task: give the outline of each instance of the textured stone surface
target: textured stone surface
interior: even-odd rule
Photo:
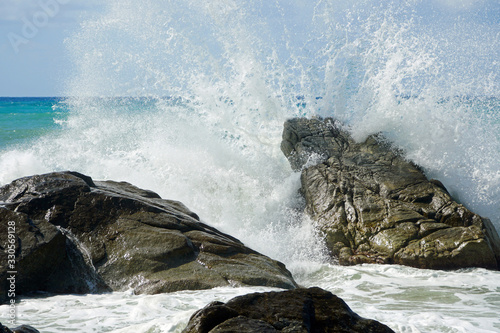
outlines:
[[[95,182],[89,177],[73,172],[61,172],[22,178],[0,188],[0,218],[1,224],[0,246],[7,248],[8,242],[6,228],[10,222],[16,224],[16,265],[23,280],[18,283],[20,294],[32,291],[46,291],[60,293],[81,293],[132,289],[137,293],[158,293],[189,289],[205,289],[220,286],[235,285],[258,285],[292,289],[297,285],[284,265],[258,253],[245,246],[238,240],[199,221],[199,217],[179,202],[161,199],[156,193],[140,189],[130,184],[110,181]],[[2,278],[8,269],[4,264],[0,271]],[[2,264],[6,262],[2,256]]]
[[[255,293],[237,297],[225,303],[213,302],[194,314],[183,332],[188,333],[252,332],[256,333],[265,332],[319,332],[384,333],[393,332],[390,328],[376,321],[362,318],[352,311],[344,301],[331,293],[315,287],[307,289],[300,288],[294,290],[279,292]]]
[[[489,220],[474,213],[455,201],[438,180],[428,180],[420,168],[407,160],[379,136],[370,136],[365,142],[357,143],[332,119],[291,119],[285,123],[283,135],[282,149],[294,169],[301,170],[302,191],[306,200],[306,209],[323,233],[331,253],[341,264],[376,263],[394,263],[424,268],[447,269],[470,267],[498,268],[500,263],[500,243],[497,232]],[[311,166],[305,163],[316,155],[318,163]]]
[[[13,276],[15,280],[15,296],[22,295],[37,290],[58,293],[84,293],[108,291],[110,290],[96,273],[92,266],[80,251],[74,241],[66,236],[58,227],[44,220],[37,219],[31,220],[27,214],[20,212],[16,212],[0,207],[0,258],[0,278],[2,282]],[[1,283],[0,288],[0,301],[4,302],[7,298],[10,288],[8,284]]]

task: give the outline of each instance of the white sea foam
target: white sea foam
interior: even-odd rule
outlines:
[[[326,265],[309,277],[306,283],[314,283],[343,297],[353,310],[365,317],[374,318],[388,325],[397,332],[496,332],[500,327],[497,314],[500,306],[500,294],[499,273],[481,269],[470,269],[451,272],[419,269],[394,265],[389,266],[367,265],[348,267]]]
[[[157,332],[181,332],[194,312],[212,301],[220,301],[224,302],[236,296],[254,292],[277,290],[269,288],[216,288],[211,290],[201,291],[186,291],[160,295],[136,296],[129,292],[121,292],[99,295],[68,295],[60,296],[40,295],[40,297],[23,300],[17,307],[18,316],[17,323],[22,324],[28,323],[42,332],[50,333],[63,332]],[[8,310],[8,306],[0,306],[0,313]]]
[[[479,13],[498,12],[498,5],[487,1],[452,12],[440,1],[315,1],[270,2],[217,0],[213,1],[126,1],[109,1],[106,11],[82,23],[80,31],[66,43],[75,64],[75,73],[67,78],[69,116],[60,123],[62,130],[0,153],[0,184],[4,184],[20,176],[57,170],[73,169],[99,179],[123,180],[158,192],[162,197],[182,201],[206,222],[238,238],[254,249],[284,262],[304,285],[320,285],[340,295],[362,316],[380,319],[399,332],[491,332],[500,329],[492,314],[499,312],[499,274],[478,269],[461,272],[431,272],[395,266],[338,267],[327,264],[323,246],[310,222],[299,211],[303,201],[298,194],[299,174],[293,173],[279,148],[283,121],[294,116],[333,116],[343,121],[358,141],[378,131],[406,151],[407,157],[422,165],[430,176],[441,180],[460,201],[500,225],[500,138],[499,74],[500,26],[490,14],[479,20]],[[236,295],[248,289],[221,290],[152,296],[133,296],[121,293],[99,296],[61,296],[28,300],[20,308],[20,314],[44,331],[89,328],[85,331],[178,331],[188,314],[220,294]]]
[[[376,319],[386,324],[397,332],[459,333],[464,332],[492,333],[500,330],[498,315],[500,308],[500,273],[481,269],[473,269],[450,272],[417,269],[399,266],[366,265],[351,267],[346,267],[324,264],[308,265],[309,272],[300,283],[306,286],[319,286],[330,291],[343,298],[354,311],[363,317]],[[254,287],[250,288],[218,288],[202,291],[185,291],[159,295],[135,295],[125,292],[97,295],[73,295],[32,298],[23,300],[18,306],[18,324],[29,323],[46,333],[67,332],[180,332],[185,326],[190,316],[198,309],[213,301],[226,301],[234,297],[253,292],[263,292],[277,289]],[[0,313],[8,312],[8,306],[0,306]]]

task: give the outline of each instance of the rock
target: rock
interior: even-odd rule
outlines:
[[[0,246],[2,250],[0,254],[0,281],[7,281],[7,278],[13,279],[12,288],[3,284],[0,285],[0,301],[4,302],[9,294],[21,295],[37,290],[55,293],[76,293],[80,294],[94,292],[111,291],[109,289],[84,257],[73,240],[67,237],[61,229],[45,220],[39,219],[31,220],[26,213],[13,211],[0,207]]]
[[[393,332],[390,328],[376,321],[362,318],[352,311],[344,301],[331,293],[316,287],[306,289],[300,288],[293,290],[278,292],[254,293],[234,298],[226,303],[216,302],[210,304],[193,314],[187,326],[182,332],[187,333],[252,332],[258,333],[263,332],[348,332],[352,333],[359,332],[367,333],[372,332]]]
[[[333,255],[342,264],[374,263],[401,264],[420,268],[443,269],[454,269],[468,267],[480,267],[494,269],[500,268],[500,242],[497,232],[489,219],[483,218],[454,201],[443,185],[438,180],[428,180],[421,169],[410,161],[405,160],[400,151],[396,150],[379,135],[370,136],[362,143],[355,143],[334,119],[291,119],[285,123],[283,135],[282,149],[295,170],[301,170],[301,189],[306,201],[306,210],[324,234],[327,246]],[[319,156],[318,163],[312,166],[306,164],[310,156]]]
[[[0,323],[0,333],[12,333],[12,331],[8,328],[4,326]]]
[[[15,333],[40,333],[38,330],[28,325],[22,325],[12,329],[12,332]]]
[[[32,327],[28,325],[22,325],[12,329],[12,330],[4,326],[0,323],[0,333],[40,333],[39,331]]]
[[[57,293],[80,293],[131,290],[137,293],[150,294],[190,289],[205,289],[219,286],[256,285],[284,288],[296,288],[296,283],[284,265],[258,253],[245,246],[238,240],[199,221],[198,216],[179,202],[161,199],[156,193],[140,189],[128,183],[111,181],[95,182],[89,177],[73,172],[61,172],[22,178],[0,188],[0,218],[1,222],[0,246],[7,248],[9,241],[7,229],[9,224],[15,224],[15,268],[19,271],[17,289],[19,295],[35,291],[45,291]],[[0,274],[3,280],[9,267],[1,266]],[[2,265],[8,258],[0,257]]]

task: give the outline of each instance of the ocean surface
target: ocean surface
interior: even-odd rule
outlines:
[[[181,201],[200,216],[203,221],[242,240],[247,246],[284,263],[302,286],[320,286],[343,298],[356,313],[385,323],[397,332],[500,332],[500,272],[477,269],[453,271],[423,270],[394,265],[339,266],[326,256],[321,238],[308,218],[300,213],[299,173],[293,172],[279,148],[284,120],[293,117],[331,116],[341,120],[357,141],[379,131],[405,152],[407,158],[422,166],[428,176],[442,181],[456,199],[482,216],[489,217],[500,231],[500,6],[497,1],[362,1],[229,1],[112,1],[103,12],[81,22],[81,29],[65,42],[75,70],[65,78],[64,98],[0,98],[0,186],[26,175],[62,170],[74,170],[100,180],[126,181],[161,194],[163,198]],[[193,312],[213,300],[225,301],[237,295],[270,289],[258,288],[223,288],[148,296],[122,292],[100,295],[45,295],[21,299],[17,307],[17,324],[27,323],[45,332],[180,332]],[[0,318],[7,317],[8,308],[0,305]]]
[[[64,117],[65,111],[62,109],[61,98],[26,98],[0,97],[0,147],[1,149],[29,142],[36,138],[40,137],[54,129],[60,128],[56,119],[59,117]]]

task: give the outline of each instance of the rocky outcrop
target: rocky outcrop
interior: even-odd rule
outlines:
[[[390,328],[376,321],[362,318],[352,311],[344,301],[331,293],[315,287],[307,289],[298,289],[280,292],[255,293],[237,297],[225,303],[219,302],[213,302],[194,314],[183,332],[188,333],[208,333],[237,332],[257,333],[288,332],[315,332],[384,333],[393,332]]]
[[[8,271],[16,270],[16,295],[36,291],[44,291],[58,293],[83,293],[133,289],[137,293],[149,294],[189,289],[202,289],[231,285],[257,285],[284,288],[293,288],[297,285],[284,265],[258,253],[245,246],[238,240],[199,221],[199,217],[179,202],[161,199],[156,193],[140,189],[130,184],[110,181],[95,182],[89,177],[73,172],[61,172],[22,178],[0,188],[0,264],[0,277],[4,282]],[[7,267],[8,259],[14,259],[11,267]],[[5,298],[6,290],[0,290],[0,295]]]
[[[500,239],[490,220],[481,217],[454,201],[443,185],[438,180],[428,180],[420,168],[407,160],[379,136],[370,136],[365,142],[357,143],[332,119],[292,119],[285,123],[281,148],[295,170],[302,170],[301,181],[307,211],[324,234],[329,251],[344,265],[364,263],[392,263],[432,269],[453,269],[467,267],[479,267],[497,269],[500,265]],[[306,164],[314,156],[318,162],[311,166]]]

